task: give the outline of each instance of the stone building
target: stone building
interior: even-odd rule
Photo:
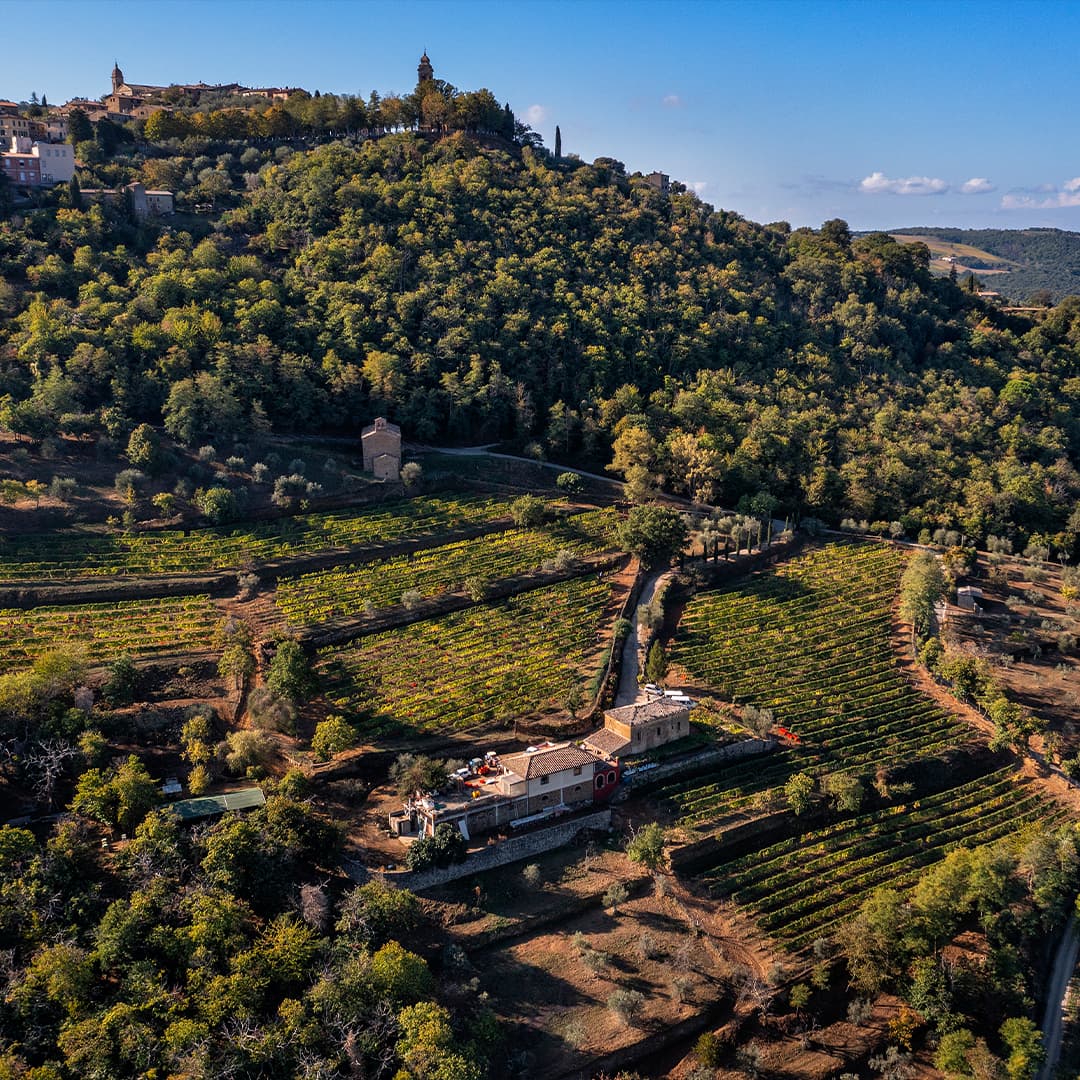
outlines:
[[[363,467],[365,471],[373,473],[377,479],[395,480],[399,478],[401,467],[401,432],[399,427],[391,423],[384,417],[380,417],[363,430],[361,438],[363,455]]]
[[[655,171],[644,176],[645,182],[665,196],[669,195],[670,191],[670,179],[668,175],[658,171]]]
[[[433,81],[434,76],[433,67],[425,50],[418,65],[418,83],[423,84]]]
[[[175,213],[174,194],[168,191],[148,189],[140,182],[135,182],[119,189],[110,189],[88,188],[82,190],[81,195],[85,202],[121,203],[125,197],[130,197],[131,210],[136,219],[141,220],[156,217],[171,216]]]
[[[686,737],[690,732],[689,708],[687,704],[674,701],[665,696],[647,701],[606,710],[604,714],[604,730],[627,741],[627,746],[616,751],[608,749],[607,753],[616,753],[620,756],[636,756],[667,743]]]

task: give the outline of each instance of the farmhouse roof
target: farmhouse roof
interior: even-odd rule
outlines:
[[[606,728],[602,728],[582,739],[585,745],[593,748],[603,755],[614,756],[619,754],[630,746],[630,741],[616,732]]]
[[[596,762],[595,756],[567,743],[551,747],[541,748],[531,753],[520,753],[503,757],[501,762],[511,772],[527,780],[553,774],[567,769],[581,767]]]
[[[607,710],[603,713],[606,719],[632,726],[646,723],[685,712],[688,706],[665,697],[661,697],[642,703],[637,703]]]

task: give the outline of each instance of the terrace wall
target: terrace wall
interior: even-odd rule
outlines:
[[[662,763],[656,768],[643,773],[637,773],[624,777],[620,791],[616,797],[619,801],[649,785],[682,776],[689,777],[715,764],[772,752],[778,746],[777,741],[771,738],[767,739],[748,738],[716,748],[702,751],[690,759],[682,758]]]
[[[443,868],[433,868],[422,871],[391,872],[384,875],[384,880],[390,885],[415,891],[423,891],[452,881],[540,855],[572,843],[584,831],[607,830],[611,823],[611,810],[605,809],[552,826],[494,843],[483,849],[470,853],[464,862]],[[354,880],[363,881],[372,876],[365,868],[356,864],[346,864],[345,869]]]

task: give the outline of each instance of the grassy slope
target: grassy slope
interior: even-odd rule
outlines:
[[[912,227],[896,230],[892,235],[901,242],[920,240],[929,245],[936,260],[950,254],[956,257],[958,273],[970,268],[980,275],[989,274],[991,287],[1013,299],[1024,300],[1036,289],[1049,289],[1055,301],[1066,295],[1080,294],[1080,233],[1054,229],[1003,230],[999,229],[970,230],[947,228]],[[934,268],[947,273],[948,265],[938,262]]]

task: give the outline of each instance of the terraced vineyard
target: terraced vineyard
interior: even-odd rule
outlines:
[[[871,890],[883,885],[900,889],[913,885],[924,868],[958,846],[975,847],[1010,836],[1039,821],[1049,825],[1068,817],[1067,812],[1029,783],[1017,783],[1013,769],[1005,769],[906,805],[899,805],[849,818],[729,862],[704,876],[717,892],[723,893],[755,912],[760,926],[789,948],[800,951],[855,912]]]
[[[166,530],[110,536],[81,533],[55,533],[0,539],[0,581],[64,580],[89,576],[179,574],[240,568],[249,564],[326,550],[437,534],[441,530],[488,521],[508,514],[509,500],[477,495],[424,497],[364,508],[351,508],[278,519],[237,528],[207,528],[188,531]]]
[[[505,531],[423,550],[408,555],[279,580],[274,600],[292,627],[314,625],[337,617],[355,615],[367,602],[377,607],[398,603],[406,590],[415,590],[428,597],[459,588],[472,576],[489,580],[521,573],[538,567],[562,551],[574,556],[589,556],[611,548],[607,538],[618,518],[615,510],[598,510],[580,514],[549,528]]]
[[[0,663],[16,667],[26,666],[43,652],[61,645],[85,645],[90,663],[105,663],[125,654],[136,658],[187,650],[197,651],[206,649],[221,613],[206,595],[195,596],[36,608],[25,610],[0,610]]]
[[[561,703],[574,677],[592,675],[600,666],[598,635],[611,621],[604,616],[612,597],[612,587],[589,576],[524,593],[498,603],[480,605],[442,618],[427,620],[362,639],[356,646],[323,650],[319,667],[326,680],[332,706],[357,722],[366,739],[410,729],[451,730],[528,715],[549,704]]]
[[[728,768],[711,778],[670,783],[660,794],[676,804],[683,824],[707,828],[719,818],[747,807],[799,771],[872,772],[878,767],[930,755],[970,738],[970,729],[914,689],[899,670],[889,642],[890,606],[897,590],[904,556],[890,545],[838,543],[814,550],[770,571],[724,589],[698,594],[686,607],[672,651],[672,660],[694,684],[735,702],[774,709],[776,722],[795,732],[802,742],[765,759]]]

